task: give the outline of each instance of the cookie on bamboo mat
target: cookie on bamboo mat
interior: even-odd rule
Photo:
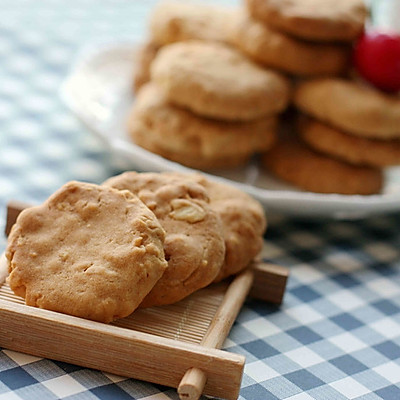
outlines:
[[[149,83],[140,89],[129,118],[129,133],[136,144],[162,156],[194,168],[205,169],[237,166],[243,164],[255,152],[267,151],[273,144],[276,138],[278,120],[277,116],[270,116],[252,121],[239,122],[221,121],[200,117],[189,111],[169,103],[160,88],[153,83]]]
[[[268,153],[263,156],[262,163],[273,175],[302,189],[313,192],[324,193],[334,193],[350,195],[354,194],[365,195],[376,194],[381,191],[383,184],[383,175],[381,170],[370,167],[360,166],[356,166],[316,152],[307,147],[305,144],[293,137],[281,139]]]
[[[210,198],[210,206],[214,211],[218,213],[222,220],[226,250],[224,263],[222,268],[215,281],[219,281],[229,276],[237,273],[247,267],[256,256],[260,253],[263,243],[263,235],[265,232],[267,224],[265,213],[260,203],[256,200],[246,193],[232,186],[207,179],[202,174],[195,174],[191,177],[206,189]]]
[[[150,209],[158,219],[166,232],[166,236],[164,246],[165,256],[168,262],[168,267],[164,274],[143,301],[140,307],[147,307],[157,305],[170,304],[180,300],[197,290],[206,286],[212,282],[219,273],[224,259],[225,251],[222,228],[222,223],[218,215],[210,208],[208,196],[203,186],[183,176],[178,177],[172,174],[127,172],[107,180],[103,185],[122,190],[128,190],[137,195]]]
[[[283,111],[288,104],[290,87],[287,79],[277,72],[263,69],[248,59],[238,51],[225,45],[217,43],[194,41],[171,44],[160,49],[151,66],[151,77],[161,88],[170,102],[188,109],[201,116],[225,120],[248,120],[260,118]]]
[[[344,73],[348,67],[349,61],[349,49],[343,45],[331,44],[322,44],[303,41],[273,29],[259,21],[253,19],[244,12],[236,17],[231,26],[231,40],[236,46],[253,59],[261,64],[271,68],[275,68],[294,75],[304,76],[327,75],[336,75]]]
[[[167,266],[164,256],[163,246],[165,233],[155,216],[136,196],[129,192],[86,183],[70,182],[63,186],[41,205],[24,210],[19,216],[10,234],[6,254],[10,269],[9,283],[12,290],[19,296],[24,297],[27,305],[34,306],[102,322],[107,322],[130,315],[137,307],[163,274]]]
[[[235,12],[234,9],[209,4],[166,1],[157,4],[153,10],[150,19],[150,35],[153,42],[160,46],[175,42],[184,41],[195,39],[207,41],[211,41],[226,42],[229,22]]]
[[[323,41],[352,41],[360,35],[363,29],[368,14],[366,5],[363,0],[246,0],[248,9],[253,17],[262,21],[279,30],[306,40]]]
[[[152,42],[148,42],[141,45],[138,50],[136,56],[134,74],[133,88],[136,93],[146,82],[150,81],[150,66],[157,53],[159,46],[158,46]]]
[[[400,165],[400,139],[387,140],[371,139],[349,134],[343,131],[311,118],[306,118],[299,121],[298,127],[298,131],[303,140],[311,147],[318,151],[354,164],[381,167],[396,165]]]
[[[294,103],[303,112],[321,121],[350,133],[367,138],[384,139],[400,139],[400,97],[396,95],[390,95],[355,81],[336,78],[320,78],[302,82],[296,89],[294,95]]]

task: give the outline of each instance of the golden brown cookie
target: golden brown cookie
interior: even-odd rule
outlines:
[[[225,120],[250,120],[281,112],[286,108],[289,98],[289,81],[278,73],[263,69],[249,60],[238,51],[225,45],[217,43],[194,41],[171,44],[160,49],[151,66],[151,77],[162,89],[170,102],[188,109],[201,116]]]
[[[291,137],[279,140],[275,146],[267,153],[263,156],[262,163],[269,171],[279,178],[307,191],[322,193],[334,193],[350,195],[354,194],[367,195],[379,193],[383,184],[383,176],[381,170],[370,167],[356,166],[315,152],[297,139]]]
[[[366,165],[378,167],[383,167],[400,164],[400,139],[386,140],[370,139],[348,134],[338,129],[313,119],[309,118],[301,121],[298,125],[298,131],[304,141],[315,150],[357,165]]]
[[[204,186],[207,191],[210,198],[210,207],[219,214],[223,223],[224,235],[226,250],[224,264],[219,274],[215,280],[216,282],[239,272],[248,266],[253,259],[258,255],[261,250],[263,242],[263,237],[267,224],[265,214],[261,204],[246,193],[232,186],[206,179],[202,174],[194,174],[192,179]]]
[[[136,93],[146,82],[150,81],[150,66],[157,53],[159,47],[151,42],[147,42],[140,46],[137,53],[135,61],[134,76],[133,88]]]
[[[400,138],[400,97],[396,95],[390,95],[364,85],[358,82],[336,78],[326,78],[324,79],[315,79],[299,84],[295,91],[294,100],[296,106],[305,113],[331,125],[350,133],[368,138],[383,139],[391,139]]]
[[[246,0],[248,9],[253,17],[264,22],[274,28],[303,39],[319,41],[343,41],[348,42],[357,38],[362,32],[367,15],[367,8],[364,0]]]
[[[18,295],[25,298],[25,304],[98,321],[107,322],[127,316],[134,311],[164,272],[167,266],[164,256],[163,245],[165,233],[153,213],[135,196],[129,192],[86,183],[70,182],[63,186],[41,205],[24,210],[19,216],[10,234],[6,252],[10,272],[9,281],[11,289]]]
[[[157,4],[153,9],[150,20],[150,32],[151,40],[161,46],[175,42],[197,39],[207,41],[214,41],[225,42],[227,39],[227,26],[234,12],[232,9],[208,4],[166,1]]]
[[[349,49],[343,45],[325,44],[321,44],[303,41],[287,35],[271,28],[264,24],[249,17],[246,13],[242,13],[232,24],[231,35],[232,42],[240,49],[256,61],[268,67],[275,68],[294,75],[303,76],[328,75],[336,75],[345,72],[349,63]]]
[[[149,83],[142,88],[138,94],[129,118],[129,131],[132,138],[138,145],[165,157],[192,167],[201,169],[239,165],[245,161],[254,153],[268,150],[276,139],[277,117],[273,116],[247,122],[233,122],[213,120],[197,116],[191,112],[173,105],[168,102],[160,89],[154,83]]]
[[[104,185],[121,190],[128,190],[138,196],[150,209],[156,216],[166,232],[164,248],[166,258],[168,262],[168,267],[164,274],[143,301],[140,307],[147,307],[157,305],[170,304],[180,300],[197,290],[206,286],[212,282],[220,271],[224,259],[225,251],[222,229],[222,223],[218,215],[209,207],[209,199],[205,189],[197,183],[187,178],[183,175],[177,176],[173,174],[157,173],[145,173],[127,172],[105,181]]]
[[[153,142],[149,136],[143,130],[136,130],[134,133],[136,143],[146,150],[162,157],[166,159],[183,165],[188,167],[205,171],[212,171],[243,166],[245,164],[250,161],[250,154],[243,155],[241,154],[233,156],[204,158],[198,158],[196,154],[192,154],[188,152],[181,153],[165,149],[161,144]]]

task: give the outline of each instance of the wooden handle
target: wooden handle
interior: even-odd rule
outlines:
[[[203,390],[207,380],[207,376],[203,371],[198,368],[191,368],[186,372],[179,385],[177,391],[181,400],[195,400],[199,399],[203,392]]]
[[[201,345],[212,348],[220,348],[228,335],[231,328],[252,286],[254,274],[252,269],[246,269],[235,278],[230,285],[220,305],[217,310],[203,339]]]
[[[231,328],[251,288],[254,278],[254,273],[251,269],[247,269],[235,278],[229,287],[203,339],[200,344],[205,347],[216,348],[220,348],[228,335]],[[191,368],[185,374],[178,387],[178,393],[181,400],[196,400],[201,396],[208,377],[199,368]]]

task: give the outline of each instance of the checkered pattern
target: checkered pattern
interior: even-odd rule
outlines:
[[[280,308],[253,300],[248,301],[239,316],[225,344],[226,349],[246,356],[246,365],[239,399],[248,400],[289,399],[294,400],[321,399],[400,400],[400,249],[400,214],[356,222],[310,221],[277,218],[271,222],[265,241],[264,258],[281,265],[290,266],[291,272],[284,303]],[[78,50],[88,44],[122,39],[137,40],[143,37],[148,13],[155,1],[95,0],[43,0],[35,2],[24,0],[2,0],[0,26],[0,225],[4,226],[5,204],[11,198],[32,202],[40,202],[67,180],[74,179],[99,182],[117,172],[107,151],[65,108],[58,97],[58,88]],[[62,363],[34,357],[3,349],[0,353],[0,400],[93,399],[178,399],[175,390]],[[0,238],[0,250],[4,250],[5,240]]]
[[[272,227],[266,236],[265,256],[282,265],[291,266],[291,275],[283,306],[279,309],[252,301],[248,302],[227,342],[227,349],[244,354],[247,360],[241,395],[245,399],[400,399],[400,260],[398,246],[400,235],[396,224],[400,222],[399,215],[358,222],[310,222],[284,220]]]

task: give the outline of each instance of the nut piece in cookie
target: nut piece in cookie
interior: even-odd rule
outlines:
[[[163,91],[170,102],[188,109],[197,114],[206,117],[225,120],[250,120],[281,112],[286,108],[289,100],[290,88],[289,81],[282,75],[274,71],[264,69],[251,61],[239,51],[225,45],[218,43],[194,41],[187,41],[168,45],[160,49],[151,66],[151,78]]]
[[[182,299],[197,290],[206,286],[212,282],[220,271],[224,259],[225,251],[221,221],[217,213],[211,209],[206,191],[204,187],[185,177],[164,173],[145,173],[127,172],[107,180],[103,185],[122,190],[128,190],[137,195],[150,209],[158,219],[166,232],[164,248],[168,266],[164,274],[143,301],[140,307],[146,307],[173,303]]]
[[[246,0],[248,9],[254,18],[268,24],[276,29],[298,37],[302,39],[318,41],[342,41],[347,42],[352,41],[360,35],[363,29],[368,14],[366,5],[363,0]]]
[[[324,193],[334,193],[350,195],[354,194],[367,195],[379,193],[383,185],[383,175],[381,170],[370,167],[352,165],[343,161],[323,155],[312,150],[295,137],[289,136],[281,139],[277,143],[269,152],[264,155],[262,161],[264,166],[277,177],[302,189],[313,192]]]
[[[266,151],[275,143],[278,118],[274,115],[252,121],[240,122],[221,121],[200,117],[189,111],[173,105],[167,101],[162,91],[152,82],[142,87],[133,106],[129,119],[129,132],[134,142],[148,150],[170,159],[195,168],[204,169],[235,166],[245,162],[253,153]]]
[[[153,9],[150,20],[150,32],[151,40],[161,46],[175,42],[191,40],[197,40],[225,42],[227,41],[228,24],[232,16],[235,11],[233,9],[207,4],[198,3],[196,4],[184,2],[165,1],[157,4]]]
[[[132,193],[87,183],[69,182],[63,186],[41,205],[24,210],[19,216],[10,234],[6,254],[9,264],[9,281],[11,289],[18,295],[25,298],[26,304],[93,320],[107,322],[124,317],[133,312],[162,275],[167,266],[164,256],[163,246],[165,233],[152,212]]]
[[[219,274],[215,280],[217,282],[246,268],[255,257],[260,253],[263,243],[263,235],[266,229],[267,223],[264,211],[260,203],[244,192],[232,186],[206,179],[202,174],[193,174],[189,176],[205,188],[210,198],[210,206],[221,218],[223,225],[223,231],[226,249],[224,263]]]

